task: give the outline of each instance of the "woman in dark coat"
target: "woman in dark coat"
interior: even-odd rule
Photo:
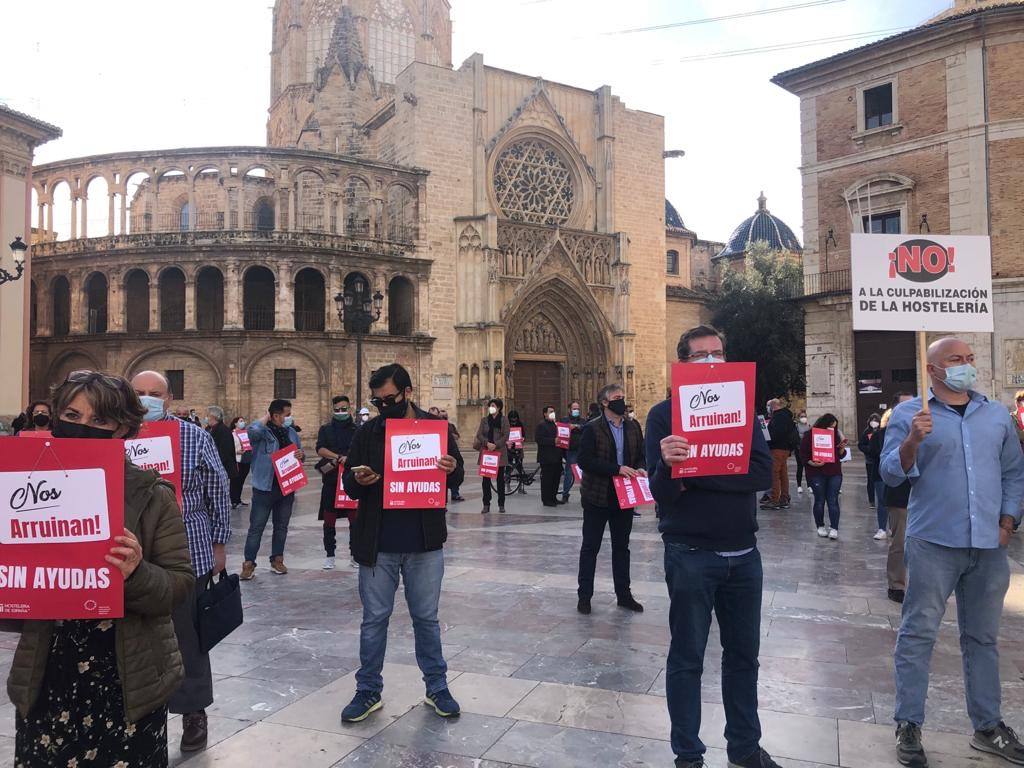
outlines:
[[[493,484],[497,486],[498,506],[499,513],[505,513],[505,493],[504,472],[508,462],[507,442],[509,434],[510,422],[503,412],[503,400],[495,398],[488,401],[488,413],[482,419],[473,442],[473,449],[478,451],[478,467],[482,461],[484,451],[496,451],[500,452],[498,476]],[[489,477],[482,477],[483,503],[482,513],[489,513],[492,496],[492,483]]]

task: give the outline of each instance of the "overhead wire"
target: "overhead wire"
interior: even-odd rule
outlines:
[[[629,34],[663,30],[681,27],[754,17],[846,2],[846,0],[806,0],[802,2],[780,6],[711,17],[703,17],[651,26],[616,30],[600,33],[605,36],[612,35]]]
[[[837,42],[846,42],[906,31],[910,27],[896,27],[837,36],[798,41],[746,48],[712,52],[679,58],[675,60],[682,63],[756,54],[777,51],[795,49]],[[659,65],[665,64],[665,60],[657,60],[652,64]]]

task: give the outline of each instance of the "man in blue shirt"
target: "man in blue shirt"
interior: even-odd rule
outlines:
[[[933,384],[929,394],[929,411],[924,411],[919,397],[896,406],[887,428],[880,466],[881,477],[889,487],[911,481],[905,548],[908,580],[895,656],[897,757],[901,764],[922,768],[928,764],[921,740],[931,654],[950,594],[956,593],[968,713],[975,730],[970,746],[1024,765],[1024,746],[1002,720],[997,639],[1004,597],[1009,585],[1008,542],[1021,517],[1020,504],[1024,491],[1024,456],[1005,408],[972,389],[977,377],[973,352],[967,343],[948,336],[929,346],[927,370]]]

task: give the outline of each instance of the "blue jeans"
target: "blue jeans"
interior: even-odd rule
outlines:
[[[255,563],[267,522],[272,518],[273,528],[270,561],[283,556],[286,539],[295,499],[294,494],[282,496],[276,482],[273,489],[269,492],[253,489],[250,510],[250,523],[244,549],[244,559]]]
[[[923,725],[931,655],[949,595],[955,592],[968,714],[975,730],[989,730],[1001,721],[1001,699],[997,640],[1004,598],[1009,586],[1009,567],[1006,549],[950,548],[908,536],[904,542],[908,581],[895,653],[896,721]]]
[[[707,749],[699,737],[701,718],[701,678],[712,613],[717,617],[723,651],[721,685],[726,718],[725,734],[729,760],[740,761],[759,747],[761,729],[757,711],[757,690],[763,572],[760,553],[756,550],[738,557],[725,558],[709,551],[692,549],[683,544],[665,542],[665,570],[670,600],[671,643],[667,660],[666,683],[667,702],[671,721],[671,745],[677,757],[691,762],[703,755]]]
[[[877,527],[881,530],[886,530],[888,523],[888,512],[885,503],[886,487],[884,481],[879,479],[874,482],[875,488],[876,514],[877,518]]]
[[[816,527],[823,527],[825,507],[827,502],[830,523],[830,527],[838,530],[840,517],[839,494],[842,483],[842,475],[832,476],[819,475],[808,479],[808,483],[814,495],[813,514]]]
[[[416,660],[423,675],[427,695],[432,695],[447,688],[447,666],[443,657],[438,619],[438,607],[444,570],[443,549],[420,553],[379,553],[376,567],[359,567],[359,595],[364,609],[360,633],[360,668],[356,674],[357,690],[380,693],[383,689],[382,669],[386,652],[388,627],[400,576],[404,586],[406,601],[413,624]]]
[[[572,464],[576,464],[578,452],[567,451],[563,478],[562,495],[568,497],[570,491],[574,484],[575,480],[572,470]]]

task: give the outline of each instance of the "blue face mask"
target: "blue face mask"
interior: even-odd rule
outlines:
[[[690,361],[696,363],[719,363],[724,361],[710,354],[702,358],[695,360]]]
[[[944,369],[945,376],[943,383],[951,390],[962,393],[966,392],[972,388],[976,382],[978,371],[972,364],[964,364],[963,365],[953,366]]]
[[[148,410],[144,417],[144,421],[149,422],[160,420],[164,417],[165,411],[165,404],[164,400],[153,396],[144,395],[139,398],[143,406]]]
[[[294,422],[293,417],[289,415],[289,416],[285,417],[282,425],[286,428],[292,427]]]

